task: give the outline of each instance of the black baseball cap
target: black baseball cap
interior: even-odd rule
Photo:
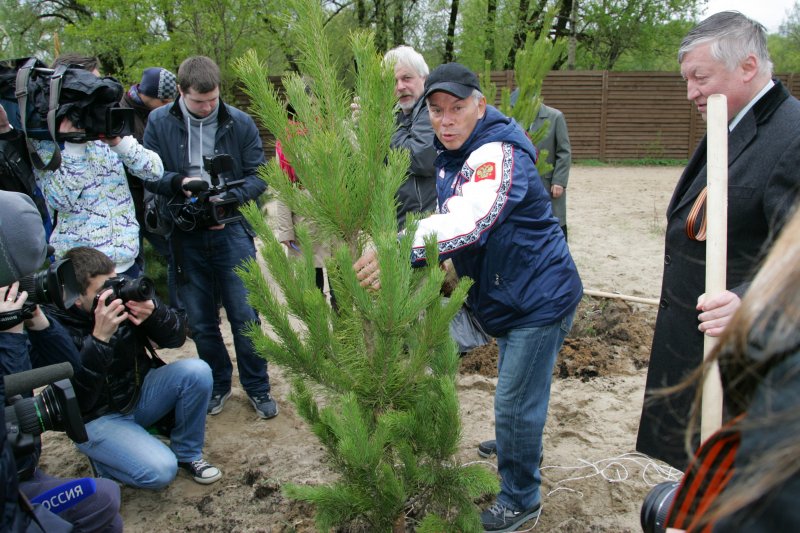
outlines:
[[[481,89],[478,77],[470,69],[459,63],[451,62],[439,66],[434,69],[426,79],[424,97],[426,98],[436,91],[443,91],[453,95],[460,99],[464,99],[472,95],[474,90],[480,91]]]

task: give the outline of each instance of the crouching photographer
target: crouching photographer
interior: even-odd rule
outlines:
[[[80,365],[73,378],[76,394],[86,425],[88,441],[75,444],[92,462],[98,474],[137,488],[158,489],[167,485],[176,477],[179,467],[198,483],[209,484],[221,478],[221,472],[202,458],[206,413],[212,386],[211,371],[206,363],[197,359],[184,359],[166,364],[157,357],[151,343],[168,348],[180,347],[185,341],[185,326],[183,316],[155,299],[151,283],[147,279],[132,280],[116,276],[113,261],[100,251],[85,246],[68,250],[66,256],[73,264],[80,292],[74,304],[65,311],[55,308],[47,308],[68,330],[75,346],[80,351]],[[152,427],[169,439],[169,446],[149,432]]]
[[[27,292],[20,289],[19,279],[23,279],[43,263],[47,251],[41,219],[32,201],[24,194],[0,191],[0,375],[0,404],[9,404],[0,414],[0,531],[102,531],[113,532],[122,531],[123,523],[119,514],[120,492],[118,485],[108,480],[55,478],[37,468],[41,448],[39,435],[46,430],[64,431],[75,440],[86,440],[85,430],[70,382],[66,378],[72,374],[72,364],[78,361],[78,354],[65,330],[57,323],[49,320],[36,305],[29,305]],[[36,397],[30,397],[30,390],[51,383]],[[43,368],[31,370],[32,364]],[[18,392],[29,397],[20,399]]]

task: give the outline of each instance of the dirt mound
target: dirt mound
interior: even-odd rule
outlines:
[[[586,380],[594,378],[621,375],[630,375],[647,366],[655,321],[656,309],[650,306],[630,304],[620,300],[584,297],[577,310],[574,325],[561,350],[553,374],[560,378],[576,377]],[[497,377],[498,347],[493,341],[468,353],[462,358],[460,372],[467,374],[480,374],[487,377]]]

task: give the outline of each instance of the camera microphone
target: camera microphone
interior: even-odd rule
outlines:
[[[189,181],[182,185],[183,190],[195,193],[203,192],[209,189],[209,185],[206,181],[200,180],[193,180]]]
[[[64,362],[57,364],[51,365],[27,371],[7,375],[3,377],[6,395],[7,398],[24,393],[60,380],[69,378],[73,376],[73,369],[70,363]]]

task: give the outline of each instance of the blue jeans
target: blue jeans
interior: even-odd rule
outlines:
[[[499,374],[495,397],[495,411],[498,470],[501,476],[501,491],[497,498],[498,502],[513,510],[522,511],[530,509],[540,503],[541,497],[539,491],[541,477],[538,465],[542,451],[542,436],[547,414],[553,369],[558,352],[572,325],[574,314],[574,309],[568,316],[552,324],[546,326],[514,329],[497,339],[499,350],[498,370]]]
[[[263,394],[270,391],[266,360],[257,354],[251,341],[243,332],[250,323],[261,324],[257,313],[247,302],[248,293],[242,281],[233,270],[247,259],[256,257],[255,246],[252,238],[241,223],[233,223],[220,230],[195,230],[191,232],[183,232],[176,230],[171,239],[173,254],[179,268],[178,280],[180,297],[185,307],[189,324],[199,357],[208,363],[212,370],[213,380],[213,394],[224,394],[230,390],[232,378],[232,363],[221,334],[218,310],[216,300],[220,296],[233,335],[239,379],[245,391],[251,396]]]
[[[149,371],[145,377],[137,404],[131,412],[107,414],[86,424],[89,441],[75,446],[93,461],[100,477],[113,477],[125,484],[139,488],[156,489],[166,486],[175,478],[177,471],[177,462],[190,462],[201,458],[204,441],[206,414],[212,386],[211,373],[206,363],[197,359],[183,359]],[[170,446],[166,445],[146,430],[174,409],[175,425],[170,435]]]

